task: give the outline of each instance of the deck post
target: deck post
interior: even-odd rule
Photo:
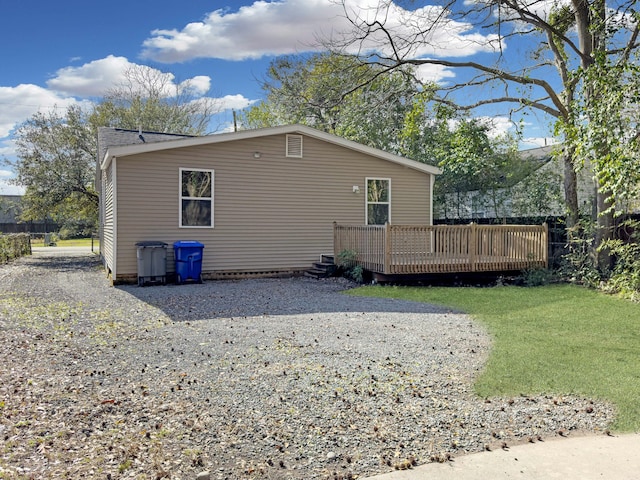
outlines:
[[[477,269],[477,264],[476,266],[478,248],[477,235],[477,225],[472,221],[469,226],[470,227],[469,238],[469,244],[468,248],[469,256],[470,271],[474,273]]]
[[[384,268],[384,274],[390,274],[391,257],[392,253],[391,242],[392,244],[391,237],[391,225],[387,222],[385,223],[384,238],[384,265],[383,270]]]

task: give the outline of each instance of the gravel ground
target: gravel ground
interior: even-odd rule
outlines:
[[[341,279],[316,280],[303,278],[208,282],[202,285],[112,288],[96,260],[88,254],[56,256],[43,251],[0,267],[0,478],[191,479],[202,478],[221,479],[355,479],[431,461],[445,461],[458,455],[556,436],[605,431],[615,414],[610,406],[584,398],[550,396],[480,399],[473,395],[472,382],[486,361],[491,342],[486,332],[468,317],[427,305],[401,301],[350,297],[340,292],[352,285]]]

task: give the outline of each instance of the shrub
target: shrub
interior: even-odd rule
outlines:
[[[21,234],[1,235],[0,233],[0,263],[5,263],[15,258],[22,256],[31,254],[30,234]]]
[[[604,290],[611,293],[618,293],[626,297],[637,301],[640,300],[640,222],[636,221],[628,220],[621,225],[628,234],[628,240],[615,239],[603,243],[603,248],[607,248],[615,256],[616,262],[613,271],[611,275],[603,287]]]
[[[545,268],[530,268],[522,272],[520,279],[524,285],[528,287],[548,285],[550,283],[554,280],[555,275],[553,271]]]
[[[359,283],[363,283],[363,275],[364,271],[361,265],[357,265],[357,252],[353,250],[342,250],[337,257],[337,264],[342,270],[345,277],[353,280]]]
[[[584,285],[593,288],[598,288],[602,279],[601,273],[599,272],[596,264],[596,260],[593,255],[593,243],[595,236],[595,232],[596,224],[591,220],[581,220],[575,227],[568,232],[568,251],[563,258],[563,263],[560,270],[564,277],[570,282]]]

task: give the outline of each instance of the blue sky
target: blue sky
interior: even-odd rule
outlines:
[[[171,75],[174,83],[192,81],[201,96],[216,98],[223,109],[220,122],[231,123],[232,109],[243,109],[263,97],[259,82],[273,58],[278,55],[300,53],[317,50],[317,38],[345,28],[342,9],[331,0],[274,0],[270,1],[188,0],[180,2],[165,0],[112,0],[99,2],[87,0],[1,0],[0,37],[0,157],[12,158],[15,153],[11,135],[16,127],[36,112],[54,108],[63,109],[72,104],[85,104],[99,97],[120,80],[123,70],[132,64],[145,65]],[[482,55],[483,32],[461,30],[443,33],[438,53],[442,57],[453,56],[460,58]],[[455,75],[449,70],[431,68],[421,72],[425,78],[445,83]],[[7,186],[6,181],[13,173],[0,164],[0,193],[14,193],[16,188]],[[356,9],[378,5],[378,0],[349,0],[349,5]],[[398,7],[393,12],[399,24],[406,11]],[[430,2],[417,1],[411,4],[414,9]],[[498,120],[499,128],[508,128],[508,122]],[[548,132],[533,132],[531,136],[544,137]],[[418,55],[433,55],[434,51],[422,51]]]

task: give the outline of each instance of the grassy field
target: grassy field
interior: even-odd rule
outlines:
[[[56,246],[65,246],[70,247],[74,246],[83,247],[92,247],[91,238],[81,238],[79,239],[56,240]],[[32,247],[40,247],[44,246],[44,238],[33,238],[31,242]],[[99,241],[96,239],[93,240],[94,249],[97,249],[99,246]]]
[[[613,427],[619,431],[640,431],[640,305],[572,285],[554,285],[530,288],[514,287],[472,288],[367,286],[351,291],[352,295],[398,298],[441,305],[468,313],[483,323],[488,329],[494,341],[493,348],[485,370],[477,381],[475,388],[479,396],[510,396],[522,394],[573,394],[611,401],[616,405],[619,414]]]

